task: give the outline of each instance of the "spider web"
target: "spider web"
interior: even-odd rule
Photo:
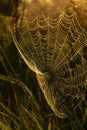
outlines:
[[[69,7],[69,8],[64,10],[60,15],[58,14],[50,16],[41,15],[41,16],[36,17],[30,22],[28,18],[20,20],[21,21],[16,31],[17,38],[13,34],[13,38],[16,46],[21,54],[27,65],[35,72],[36,72],[40,86],[45,95],[46,98],[51,107],[55,112],[56,113],[56,107],[61,110],[59,114],[62,116],[66,116],[65,115],[60,113],[62,113],[66,113],[66,109],[63,103],[67,106],[70,105],[70,108],[72,111],[71,106],[76,107],[78,103],[81,98],[82,94],[86,95],[87,87],[87,37],[87,33],[86,28],[82,27],[79,22],[77,17],[77,13],[74,9],[73,7]],[[46,80],[43,78],[46,76],[46,72],[53,73],[49,76],[50,75],[47,76],[50,77]],[[55,78],[53,80],[49,80],[49,82],[52,82],[51,88],[49,84],[50,83],[45,83],[43,82],[48,82],[49,79]],[[69,103],[67,103],[67,99],[70,95],[70,99]],[[47,86],[48,87],[44,88],[41,86],[44,86],[47,85]],[[55,108],[54,106],[53,108],[53,104],[56,106]],[[39,74],[41,73],[40,77],[39,78]],[[63,102],[59,101],[62,99]],[[42,77],[41,76],[41,75],[45,75]],[[51,98],[53,99],[51,102]],[[55,100],[55,104],[54,102],[53,100]]]

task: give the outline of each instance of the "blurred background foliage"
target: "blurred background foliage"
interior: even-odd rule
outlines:
[[[11,16],[12,8],[12,4],[13,0],[0,0],[0,13],[6,16]]]
[[[83,106],[80,106],[79,114],[75,112],[75,117],[72,118],[74,119],[60,119],[54,115],[54,114],[49,107],[45,99],[43,94],[38,85],[35,75],[35,73],[30,70],[24,62],[18,52],[13,42],[9,28],[12,24],[12,14],[13,0],[0,0],[0,130],[50,130],[86,130],[87,120],[87,109],[83,109],[84,107],[84,103]]]

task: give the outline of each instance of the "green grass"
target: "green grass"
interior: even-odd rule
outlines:
[[[9,31],[7,27],[3,21],[4,21],[4,17],[0,16],[1,20],[0,21],[0,38],[1,36],[0,43],[0,130],[86,130],[87,122],[87,108],[84,107],[84,103],[84,101],[86,105],[87,107],[87,104],[83,96],[83,101],[80,102],[78,110],[75,111],[73,117],[68,119],[60,119],[54,115],[54,114],[48,105],[41,90],[40,89],[35,76],[35,73],[30,70],[26,65],[20,56],[16,48],[15,47],[13,42]],[[10,23],[11,22],[11,18],[9,16],[6,20]]]

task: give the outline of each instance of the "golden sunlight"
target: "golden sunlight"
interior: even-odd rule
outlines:
[[[42,4],[46,2],[51,3],[52,3],[52,0],[39,0],[37,1],[42,3]],[[27,3],[35,2],[35,0],[22,0],[22,2],[29,2]]]

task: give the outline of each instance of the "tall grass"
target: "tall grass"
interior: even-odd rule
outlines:
[[[29,69],[21,58],[15,47],[11,37],[10,33],[7,28],[7,27],[3,22],[3,17],[0,23],[0,35],[2,39],[0,37],[0,130],[86,130],[87,120],[87,109],[83,106],[87,106],[87,102],[85,100],[83,95],[83,100],[79,103],[79,107],[78,110],[75,110],[73,117],[68,119],[60,119],[54,115],[47,103],[42,92],[39,87],[39,86],[35,77],[35,73],[34,73]],[[10,24],[10,18],[6,18],[9,22]]]

